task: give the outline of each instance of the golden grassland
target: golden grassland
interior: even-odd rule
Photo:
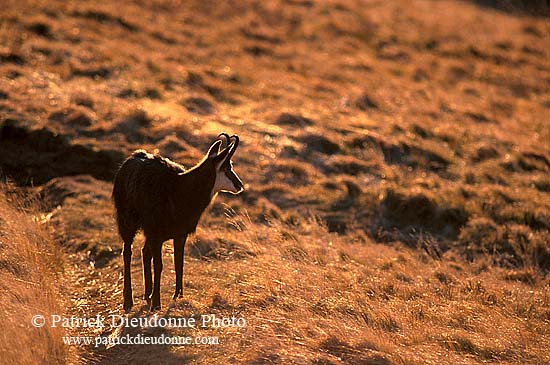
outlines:
[[[251,222],[248,216],[230,214],[229,227],[200,228],[197,235],[188,246],[185,267],[185,299],[174,308],[161,311],[161,315],[180,317],[213,313],[219,316],[243,316],[247,321],[247,328],[209,329],[128,330],[125,334],[220,336],[222,344],[215,346],[175,347],[152,351],[149,347],[127,349],[123,346],[96,350],[89,359],[114,361],[147,359],[169,363],[340,363],[359,364],[398,363],[546,362],[550,295],[547,279],[532,267],[509,270],[494,266],[490,256],[471,264],[451,254],[439,260],[418,249],[412,249],[398,243],[390,246],[373,242],[362,234],[353,233],[342,235],[328,232],[326,226],[309,217],[287,224],[276,221],[260,224]],[[82,312],[96,311],[104,315],[119,313],[122,280],[117,259],[99,268],[86,268],[79,275],[88,279],[77,292],[88,294],[79,300]],[[74,232],[99,212],[88,213],[81,201],[68,204],[70,219],[57,217]],[[163,278],[162,303],[169,304],[173,293],[174,277],[171,260],[172,250],[169,244],[164,250],[165,274]],[[134,254],[133,280],[136,293],[143,292],[139,251],[142,240],[140,236]],[[92,237],[86,229],[75,234],[75,239],[113,242],[114,232]],[[109,201],[88,203],[107,215],[110,210]],[[146,316],[146,301],[138,301],[135,316]],[[116,287],[101,283],[117,282]]]
[[[547,17],[503,10],[485,1],[236,1],[220,2],[155,0],[111,2],[8,0],[0,16],[0,175],[14,181],[18,193],[40,200],[40,211],[30,214],[2,205],[12,225],[2,223],[1,234],[14,239],[3,240],[1,273],[30,282],[2,279],[5,296],[22,288],[30,299],[33,282],[49,282],[36,298],[59,291],[56,275],[63,275],[62,301],[51,298],[44,310],[88,317],[122,313],[121,245],[114,226],[111,192],[113,175],[120,162],[135,148],[155,150],[189,167],[200,159],[218,132],[238,133],[242,143],[234,158],[235,168],[248,187],[240,197],[221,195],[207,211],[185,251],[184,298],[168,309],[174,286],[171,244],[165,244],[161,315],[188,316],[212,313],[247,318],[246,328],[180,329],[77,330],[72,335],[189,335],[220,336],[217,346],[173,346],[55,347],[53,353],[40,350],[48,341],[59,342],[59,331],[36,339],[35,351],[13,351],[18,345],[0,347],[15,362],[57,362],[67,356],[69,362],[221,363],[279,364],[548,363],[550,339],[550,68],[550,23]],[[134,245],[132,272],[136,305],[130,317],[150,316],[139,296],[143,293],[140,250],[144,238],[139,235]],[[20,312],[26,332],[13,325],[3,336],[23,344],[45,333],[31,330],[26,319],[35,307]],[[17,247],[50,242],[49,233],[56,244],[56,255],[25,258]],[[49,267],[22,278],[16,267]],[[539,1],[527,10],[548,14]],[[37,231],[44,240],[20,242]],[[41,228],[27,216],[40,216]],[[7,314],[3,322],[21,319]]]

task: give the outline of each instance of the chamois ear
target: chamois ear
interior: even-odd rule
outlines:
[[[235,149],[235,144],[236,143],[232,142],[214,158],[217,168],[218,168],[222,165],[228,160],[230,159]]]
[[[207,153],[207,158],[212,158],[216,157],[219,153],[219,149],[220,149],[222,143],[221,140],[217,140],[212,144]]]

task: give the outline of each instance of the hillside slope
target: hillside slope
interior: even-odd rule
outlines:
[[[220,346],[152,346],[78,347],[81,361],[111,363],[133,360],[172,363],[291,363],[308,364],[527,362],[548,362],[549,337],[550,193],[550,23],[548,18],[501,11],[485,2],[449,1],[230,1],[219,3],[196,1],[49,2],[8,0],[0,16],[0,173],[14,182],[22,192],[39,197],[54,237],[66,256],[72,303],[67,310],[81,317],[122,313],[121,245],[115,229],[110,195],[112,179],[119,163],[135,148],[155,149],[188,167],[199,161],[218,132],[238,133],[242,140],[234,166],[248,187],[241,196],[218,196],[186,248],[184,299],[168,312],[172,317],[212,313],[246,317],[247,327],[189,331],[193,335],[220,336]],[[134,245],[133,279],[136,307],[131,316],[146,316],[141,273],[141,235]],[[174,287],[171,243],[165,247],[162,301],[165,311]],[[156,330],[139,328],[129,332],[158,335]],[[107,328],[101,335],[124,336]],[[169,329],[166,333],[180,336],[188,332]],[[83,330],[80,335],[99,335]]]

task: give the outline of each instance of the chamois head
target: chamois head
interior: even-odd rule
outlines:
[[[236,134],[230,137],[227,133],[222,133],[218,136],[218,140],[212,144],[207,154],[207,160],[213,164],[216,174],[211,196],[213,196],[219,192],[228,192],[232,194],[238,194],[244,190],[244,185],[233,169],[233,165],[231,159],[239,144],[239,138]],[[222,138],[225,142],[225,146],[222,150],[223,143]]]

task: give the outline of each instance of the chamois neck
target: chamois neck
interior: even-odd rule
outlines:
[[[204,160],[191,169],[183,173],[178,176],[179,180],[178,187],[179,193],[187,196],[187,200],[192,200],[198,205],[206,207],[211,202],[211,193],[214,186],[215,178],[215,171],[213,166],[209,166],[208,161]]]

